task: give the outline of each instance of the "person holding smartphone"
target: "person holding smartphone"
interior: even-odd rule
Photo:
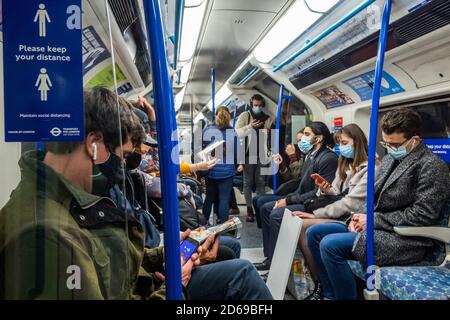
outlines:
[[[266,258],[263,262],[254,265],[259,270],[269,270],[278,235],[285,209],[286,208],[292,211],[305,210],[304,206],[304,202],[316,197],[317,189],[313,179],[311,179],[311,174],[318,173],[328,181],[333,181],[335,176],[338,160],[336,155],[331,149],[334,145],[333,138],[327,126],[321,122],[311,122],[304,130],[304,134],[299,144],[300,150],[307,155],[303,166],[301,179],[296,190],[280,200],[265,203],[260,209],[263,237],[264,254]]]
[[[330,182],[318,174],[312,174],[311,176],[319,190],[319,197],[315,199],[310,205],[305,205],[305,210],[301,211],[293,211],[292,214],[303,219],[303,223],[299,243],[299,247],[304,257],[316,286],[314,291],[310,298],[314,300],[319,299],[323,296],[322,289],[319,279],[319,275],[312,256],[307,244],[306,233],[309,227],[313,225],[330,222],[344,222],[349,216],[350,212],[357,212],[365,205],[367,186],[367,177],[368,143],[366,136],[360,127],[355,124],[349,124],[335,134],[335,142],[339,144],[340,154],[336,176],[334,180]]]

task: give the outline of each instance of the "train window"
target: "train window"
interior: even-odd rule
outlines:
[[[422,118],[422,137],[427,145],[450,166],[450,101],[445,101],[443,102],[427,102],[411,106],[405,106],[412,108],[420,114]],[[386,151],[381,146],[377,146],[377,151],[379,155],[384,155]],[[384,114],[385,114],[389,111],[385,109],[386,110],[381,111],[379,116],[380,122]],[[378,132],[378,137],[381,137],[381,128],[379,125]]]

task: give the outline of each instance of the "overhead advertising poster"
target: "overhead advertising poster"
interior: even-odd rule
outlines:
[[[335,86],[334,85],[329,87],[322,89],[312,93],[315,97],[319,99],[327,108],[335,108],[354,103],[354,101],[344,93]]]
[[[92,26],[87,26],[82,33],[83,59],[84,75],[97,65],[110,57],[110,53],[103,42],[100,37]]]
[[[9,0],[3,0],[3,12],[7,12],[3,18],[4,97],[5,119],[5,138],[6,142],[61,141],[80,141],[84,139],[83,84],[83,78],[81,34],[81,25],[82,17],[81,0],[29,0],[25,1]]]
[[[372,100],[374,81],[375,75],[375,71],[372,71],[347,80],[343,82],[354,90],[358,95],[362,101]],[[396,80],[396,79],[386,72],[383,72],[383,77],[381,85],[381,95],[382,97],[400,93],[406,91]]]

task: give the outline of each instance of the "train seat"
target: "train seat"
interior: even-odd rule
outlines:
[[[403,236],[427,237],[436,241],[436,248],[434,254],[438,265],[432,266],[416,266],[384,267],[380,268],[379,286],[379,291],[386,297],[393,300],[446,300],[450,299],[450,225],[449,221],[450,215],[450,198],[441,214],[441,218],[437,226],[431,227],[394,227],[395,232]],[[365,280],[365,271],[360,263],[356,261],[347,261],[353,273],[359,278]]]

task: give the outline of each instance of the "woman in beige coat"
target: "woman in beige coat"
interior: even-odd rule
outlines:
[[[359,212],[366,202],[367,178],[368,143],[365,135],[361,128],[355,124],[350,124],[341,129],[335,136],[336,143],[340,145],[340,154],[336,176],[332,183],[325,181],[316,180],[316,184],[318,188],[318,198],[314,201],[318,201],[332,198],[336,201],[321,208],[316,208],[310,213],[298,211],[294,211],[292,214],[303,219],[303,224],[300,236],[299,245],[314,281],[318,284],[318,274],[314,264],[314,260],[307,246],[306,233],[307,228],[313,225],[330,222],[345,221],[352,212]],[[321,289],[316,285],[315,293]]]

